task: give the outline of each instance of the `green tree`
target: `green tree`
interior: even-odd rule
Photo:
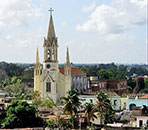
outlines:
[[[143,93],[148,93],[148,79],[146,78],[144,79],[145,87],[143,91],[145,92]]]
[[[130,78],[127,80],[127,86],[129,86],[133,89],[130,91],[134,92],[133,91],[136,86],[136,79]]]
[[[98,117],[94,114],[93,109],[94,111],[94,103],[85,103],[85,113],[88,127],[89,125],[90,127],[90,121],[95,119],[96,118]]]
[[[70,117],[74,117],[71,119],[75,119],[76,116],[78,116],[78,110],[80,107],[81,103],[79,98],[79,94],[77,90],[73,89],[70,91],[68,91],[68,93],[67,97],[62,97],[61,100],[64,105],[63,110],[63,111],[65,114],[69,114],[72,116]],[[76,120],[73,120],[73,124],[72,122],[73,125],[73,128],[75,128]]]
[[[4,69],[5,71],[9,77],[18,76],[23,76],[25,67],[14,64],[10,63],[11,64],[7,64],[7,67],[6,65]]]
[[[39,91],[33,91],[31,95],[31,98],[33,103],[35,107],[35,108],[39,109],[37,108],[51,108],[56,107],[56,104],[52,101],[53,100],[49,98],[47,99],[43,99],[42,100],[41,95]]]
[[[2,124],[3,128],[18,128],[35,127],[43,127],[45,125],[43,119],[38,116],[37,117],[37,112],[34,106],[29,105],[26,101],[22,101],[17,100],[13,101],[12,101],[10,105],[6,108],[6,118],[4,119]]]
[[[51,119],[47,120],[47,127],[52,129],[56,128],[63,129],[71,129],[72,128],[73,118],[72,117],[68,117],[68,119],[64,119],[64,118],[58,115],[57,115],[55,119]]]
[[[0,110],[0,129],[2,126],[1,125],[3,120],[6,118],[6,112],[3,108],[3,110]]]
[[[34,74],[33,76],[34,72],[34,69],[32,68],[30,69],[28,69],[24,70],[24,72],[23,79],[28,81],[33,78]]]
[[[77,115],[77,112],[80,107],[81,103],[79,97],[78,98],[79,94],[78,91],[74,89],[70,90],[72,91],[68,91],[68,93],[67,97],[63,97],[61,98],[62,102],[64,105],[63,110],[65,114],[71,114],[69,115],[73,116]]]
[[[31,95],[32,102],[35,107],[36,109],[37,107],[37,109],[41,107],[42,102],[40,92],[38,91],[33,91]]]
[[[42,102],[41,107],[44,108],[51,108],[56,107],[56,104],[52,101],[53,100],[49,98],[47,99],[43,99]]]
[[[99,79],[110,79],[110,78],[112,74],[112,73],[104,69],[101,69],[101,71],[100,69],[98,73]]]
[[[106,124],[107,122],[111,122],[114,116],[114,110],[112,109],[112,105],[110,99],[109,101],[109,97],[103,92],[101,91],[97,93],[96,96],[96,100],[97,104],[96,104],[94,109],[93,112],[98,112],[98,115],[100,119],[100,124],[103,125],[101,124]]]
[[[51,119],[47,120],[47,127],[52,129],[57,128],[56,121],[55,123],[54,119]]]
[[[0,82],[3,81],[8,81],[9,79],[9,78],[4,70],[0,69]]]
[[[132,93],[133,91],[132,87],[128,86],[127,87],[127,91],[128,93]]]
[[[29,90],[27,88],[23,82],[22,84],[22,80],[16,77],[12,77],[11,82],[8,86],[5,87],[5,91],[8,92],[9,96],[14,97],[16,97],[18,99],[30,99],[31,98],[31,94]]]

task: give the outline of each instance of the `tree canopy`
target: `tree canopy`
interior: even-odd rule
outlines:
[[[10,105],[6,108],[6,117],[3,121],[2,126],[4,128],[18,128],[35,127],[40,127],[44,126],[44,122],[43,119],[38,116],[37,117],[37,112],[34,106],[30,105],[25,101],[13,100],[15,101],[12,101]]]
[[[62,102],[64,105],[63,110],[65,114],[70,114],[72,116],[77,115],[77,112],[80,107],[81,102],[80,101],[79,96],[78,98],[79,94],[78,91],[74,89],[70,90],[72,91],[68,91],[68,93],[67,97],[63,97],[61,98]]]

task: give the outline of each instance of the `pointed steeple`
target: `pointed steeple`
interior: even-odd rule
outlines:
[[[65,64],[64,65],[64,73],[65,75],[69,75],[70,77],[71,73],[71,67],[69,55],[69,50],[67,46],[66,60]]]
[[[39,63],[40,65],[39,56],[38,48],[37,47],[36,56],[36,64],[38,64]]]
[[[39,56],[39,52],[37,47],[36,56],[36,62],[34,67],[35,71],[38,70],[40,70],[40,65]],[[38,74],[37,72],[36,74]]]
[[[69,48],[67,46],[67,50],[66,59],[66,64],[70,64],[69,52]]]
[[[39,54],[38,49],[37,47],[36,56],[36,62],[34,66],[34,91],[38,91],[41,92],[41,71],[40,67]]]
[[[44,39],[44,45],[43,43],[44,51],[44,61],[45,63],[54,62],[58,62],[58,42],[57,38],[55,34],[54,26],[52,17],[52,13],[53,9],[51,7],[50,10],[50,19],[47,33],[47,37],[45,38]]]
[[[53,9],[51,7],[49,11],[50,11],[50,19],[48,27],[47,38],[47,39],[51,40],[56,37],[55,34],[54,26],[53,22],[52,13]]]

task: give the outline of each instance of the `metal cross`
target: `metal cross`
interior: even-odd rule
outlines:
[[[47,11],[50,11],[50,15],[52,15],[53,10],[54,11],[51,7],[50,10]]]

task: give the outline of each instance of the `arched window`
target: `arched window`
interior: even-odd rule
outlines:
[[[130,110],[133,110],[134,107],[136,107],[136,104],[130,104],[129,107]]]
[[[51,92],[51,83],[50,82],[46,82],[46,92]]]
[[[54,54],[54,49],[52,49],[52,60],[54,60],[55,59]]]
[[[50,58],[50,50],[48,48],[47,53],[47,57],[50,61],[51,56]]]
[[[116,101],[118,100],[114,100],[114,106],[116,106],[118,102]]]

